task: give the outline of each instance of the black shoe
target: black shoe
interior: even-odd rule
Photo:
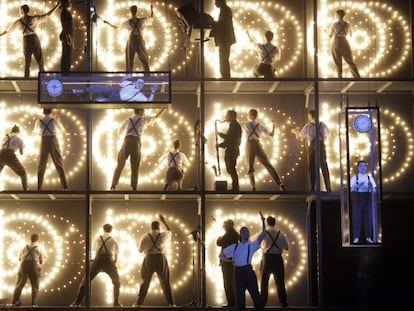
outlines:
[[[282,183],[278,186],[280,186],[280,190],[283,191],[287,191],[286,187],[284,183]]]

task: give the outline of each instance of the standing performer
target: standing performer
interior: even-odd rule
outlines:
[[[230,57],[231,47],[236,41],[233,24],[232,9],[227,5],[225,0],[215,0],[215,6],[220,9],[220,12],[218,20],[213,22],[213,27],[210,33],[210,37],[215,37],[215,44],[218,48],[219,53],[219,57],[220,71],[222,78],[227,79],[231,78],[231,71],[229,59]]]
[[[225,159],[226,169],[228,173],[232,179],[232,187],[231,191],[239,191],[239,183],[238,176],[236,168],[237,163],[237,159],[240,154],[239,147],[241,143],[241,127],[237,119],[237,112],[233,110],[227,110],[226,117],[225,121],[230,123],[228,130],[225,134],[220,132],[216,133],[225,140],[217,146],[221,148],[225,148]]]
[[[113,306],[118,307],[123,305],[119,302],[120,286],[120,281],[117,266],[116,267],[119,251],[119,247],[117,242],[110,234],[113,228],[112,224],[105,224],[103,227],[103,234],[97,237],[94,244],[95,258],[94,258],[90,267],[90,282],[96,277],[98,273],[103,272],[107,274],[111,278],[114,288],[113,290],[114,300]],[[81,281],[76,299],[70,306],[73,307],[78,307],[82,304],[83,300],[87,293],[87,278],[85,275]]]
[[[284,184],[281,180],[276,170],[272,165],[269,160],[260,142],[260,136],[267,136],[274,137],[275,124],[273,120],[273,127],[270,133],[265,126],[256,121],[258,114],[257,109],[250,109],[247,117],[248,117],[249,122],[242,122],[242,126],[247,136],[246,149],[246,153],[248,158],[248,162],[249,168],[248,173],[252,190],[255,191],[256,189],[254,168],[256,157],[260,163],[264,166],[271,176],[275,183],[279,185],[279,186],[282,191],[286,191],[286,188]]]
[[[5,166],[10,167],[17,175],[21,177],[21,181],[24,192],[28,190],[27,183],[27,174],[25,169],[15,154],[18,150],[22,156],[25,145],[23,141],[19,136],[20,128],[16,125],[14,125],[11,130],[11,133],[6,135],[3,139],[0,154],[0,174],[4,167]]]
[[[223,253],[224,249],[233,244],[237,244],[240,238],[239,234],[234,228],[234,223],[232,219],[229,219],[223,222],[223,227],[225,231],[225,234],[217,239],[216,244],[221,247],[220,257],[220,264],[222,271],[224,287],[227,303],[224,307],[236,307],[236,300],[234,286],[233,257],[226,258]]]
[[[136,5],[130,6],[130,12],[131,18],[125,21],[119,26],[113,25],[109,21],[105,20],[103,22],[116,29],[127,29],[130,33],[126,46],[126,72],[132,72],[134,67],[134,58],[136,53],[140,61],[145,72],[149,72],[150,70],[148,58],[148,54],[143,36],[143,30],[145,23],[148,18],[153,18],[153,5],[151,1],[151,12],[149,17],[139,18],[137,16],[137,11],[138,9]]]
[[[68,190],[68,187],[63,163],[63,159],[61,154],[60,147],[57,137],[57,130],[59,129],[62,133],[66,133],[66,130],[58,119],[51,117],[52,109],[46,108],[43,111],[45,116],[36,123],[35,133],[36,132],[41,134],[41,144],[40,157],[38,169],[38,191],[41,191],[48,159],[49,153],[55,166],[57,172],[60,179],[61,186],[63,190]]]
[[[42,249],[38,246],[39,234],[33,233],[30,238],[30,243],[25,246],[21,252],[19,256],[19,261],[21,261],[20,267],[18,273],[18,278],[14,292],[12,300],[12,305],[16,306],[20,306],[21,304],[20,298],[22,290],[24,287],[28,278],[29,278],[31,285],[31,303],[32,307],[38,306],[36,302],[39,290],[39,286],[40,272],[41,270],[40,265],[43,264],[44,258],[44,253]]]
[[[153,221],[151,224],[151,232],[143,236],[140,242],[139,251],[145,254],[141,269],[142,283],[139,292],[137,302],[132,306],[139,307],[143,304],[149,288],[152,276],[155,272],[157,274],[164,296],[170,307],[175,307],[170,284],[170,273],[167,259],[164,253],[165,245],[166,242],[171,239],[171,230],[165,220],[164,216],[160,214],[159,219],[168,231],[160,232],[160,221]]]
[[[61,0],[61,20],[62,30],[59,37],[62,43],[61,69],[62,74],[66,74],[70,72],[71,67],[72,49],[74,48],[73,33],[73,28],[72,15],[70,12],[71,4],[71,0]]]
[[[315,126],[315,110],[308,110],[308,123],[304,126],[300,132],[296,129],[292,129],[291,132],[296,135],[296,139],[307,139],[309,143],[308,159],[310,186],[310,190],[314,192],[316,180],[315,159],[315,139],[316,135]],[[321,122],[319,124],[319,133],[318,137],[320,142],[320,164],[324,180],[325,186],[327,191],[331,191],[330,176],[327,161],[326,150],[325,145],[325,141],[328,137],[330,133],[325,123]]]
[[[352,222],[353,244],[359,244],[363,233],[367,243],[373,243],[373,219],[372,215],[373,211],[372,198],[376,191],[376,184],[374,178],[367,173],[368,167],[368,163],[362,159],[357,164],[358,173],[352,177],[350,183],[352,203],[351,210],[352,208]]]
[[[184,167],[189,167],[190,163],[187,157],[184,153],[179,151],[182,143],[178,139],[173,142],[173,146],[174,150],[165,154],[160,160],[167,161],[168,168],[166,174],[166,182],[163,191],[167,191],[174,187],[174,184],[177,184],[177,190],[182,190],[182,183],[184,175]]]
[[[262,222],[262,231],[253,242],[249,242],[250,232],[247,227],[242,227],[240,230],[240,243],[236,243],[229,246],[223,250],[223,255],[228,258],[233,258],[234,266],[234,282],[235,286],[237,310],[245,310],[245,292],[248,291],[253,301],[255,310],[264,311],[264,308],[262,304],[258,287],[257,278],[251,264],[254,253],[260,249],[260,244],[266,233],[265,219],[260,211],[260,215]]]
[[[112,191],[116,189],[121,173],[125,165],[126,160],[130,157],[131,171],[131,186],[133,191],[137,191],[138,178],[138,174],[141,156],[141,137],[145,127],[155,122],[158,117],[166,110],[164,109],[160,110],[154,117],[144,117],[144,109],[138,108],[134,110],[135,115],[125,120],[118,131],[118,135],[125,132],[125,136],[123,144],[118,154],[116,170],[115,169],[110,190]]]
[[[60,3],[59,0],[52,9],[46,13],[41,15],[29,15],[29,6],[25,4],[20,7],[20,18],[16,20],[4,31],[0,33],[0,36],[4,35],[11,32],[17,28],[22,32],[23,38],[23,51],[25,59],[25,64],[24,77],[29,79],[30,75],[30,70],[31,58],[33,54],[39,66],[39,72],[44,71],[44,66],[41,45],[39,38],[35,31],[38,25],[46,21],[45,17],[50,15],[59,7]]]
[[[273,274],[276,285],[279,301],[282,307],[289,307],[288,303],[285,282],[285,274],[284,263],[282,255],[282,252],[289,249],[289,242],[286,235],[275,227],[276,221],[273,216],[268,216],[266,220],[267,227],[266,234],[261,244],[261,248],[263,255],[261,265],[261,298],[264,308],[267,304],[268,298],[268,286],[270,275]]]
[[[361,78],[359,73],[356,65],[353,60],[352,51],[349,43],[346,37],[348,34],[352,36],[352,30],[351,26],[348,22],[344,20],[345,11],[341,9],[336,11],[336,16],[338,21],[333,24],[330,32],[329,37],[332,38],[332,54],[339,78],[342,78],[342,58],[348,63],[349,67],[354,78]]]

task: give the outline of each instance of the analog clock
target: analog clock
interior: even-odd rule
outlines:
[[[50,80],[49,80],[46,85],[47,91],[51,97],[56,97],[60,96],[63,92],[63,83],[58,79],[54,78]]]
[[[354,129],[359,132],[367,132],[371,130],[372,126],[372,120],[368,115],[364,115],[363,114],[359,115],[354,119],[353,124]]]

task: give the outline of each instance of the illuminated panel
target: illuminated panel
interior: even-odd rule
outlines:
[[[233,15],[233,24],[237,41],[232,47],[230,58],[230,63],[232,76],[241,77],[253,77],[252,71],[254,67],[258,62],[257,53],[246,32],[248,30],[253,40],[259,43],[264,43],[264,31],[271,30],[274,34],[274,38],[272,42],[281,50],[281,59],[276,65],[276,76],[282,76],[288,74],[290,69],[297,64],[300,59],[303,48],[303,33],[298,18],[288,9],[276,1],[227,1],[228,6],[232,9]],[[215,77],[220,77],[219,66],[218,50],[214,44],[213,37],[206,46],[205,53],[206,64],[213,70]],[[219,10],[217,7],[211,15],[217,20],[219,14]]]
[[[39,159],[41,139],[40,135],[33,132],[37,120],[43,116],[43,110],[37,106],[20,104],[16,105],[6,104],[0,101],[0,126],[1,140],[6,133],[9,133],[15,123],[20,127],[20,134],[25,144],[24,155],[18,155],[28,174],[28,180],[29,188],[33,185],[37,185],[37,168]],[[84,167],[86,160],[86,132],[83,125],[76,115],[70,111],[63,109],[59,109],[58,113],[61,118],[61,122],[66,129],[73,128],[78,131],[65,135],[58,131],[58,138],[65,165],[66,176],[70,186],[70,180],[76,175],[83,173]],[[9,169],[3,169],[0,176],[0,189],[7,189],[7,184],[21,185],[21,178]],[[44,185],[60,185],[60,181],[57,175],[55,167],[50,161],[46,169],[44,181]],[[69,168],[68,163],[65,159],[72,158],[74,153],[80,153],[75,162],[69,161],[74,164]]]
[[[392,75],[403,67],[409,65],[408,61],[411,53],[411,33],[410,24],[399,11],[394,8],[385,1],[335,1],[321,0],[318,11],[319,51],[319,74],[324,77],[333,76],[337,76],[336,70],[332,59],[331,48],[331,41],[328,35],[332,24],[336,21],[335,12],[339,9],[344,9],[346,13],[345,20],[350,22],[353,31],[353,35],[347,37],[353,51],[354,60],[362,77],[386,77]],[[345,77],[351,77],[347,64],[344,61],[343,68]],[[309,44],[312,45],[312,40],[309,40]],[[309,50],[314,49],[310,45]],[[311,26],[308,30],[312,30]]]
[[[413,160],[414,141],[412,135],[412,129],[408,126],[406,121],[400,116],[388,109],[381,109],[381,151],[382,181],[384,184],[391,183],[396,180],[409,171]],[[330,136],[325,144],[332,185],[340,186],[340,157],[338,119],[340,109],[332,109],[333,105],[322,101],[321,105],[320,120],[325,123],[330,130]],[[350,141],[354,143],[350,146],[352,154],[358,154],[361,159],[368,159],[370,150],[369,147],[370,142],[369,137],[369,133],[358,133],[357,137],[354,131],[349,131]],[[352,165],[350,169],[351,176],[356,167]],[[341,163],[346,166],[346,158],[343,158]],[[342,134],[347,130],[345,128],[341,128]],[[296,125],[295,121],[292,125]],[[302,128],[296,127],[300,130]]]
[[[41,24],[36,28],[36,32],[41,42],[42,51],[45,70],[49,71],[60,67],[61,53],[61,43],[59,36],[61,31],[60,12],[58,8],[53,14],[47,17],[45,22]],[[16,30],[1,37],[0,42],[0,57],[2,61],[2,66],[0,66],[0,76],[20,76],[24,75],[24,66],[25,62],[23,52],[23,39],[20,30]],[[76,46],[72,53],[72,58],[71,69],[77,69],[82,62],[84,57],[83,48],[86,44],[87,40],[86,23],[81,15],[73,8],[71,10],[73,21],[75,42]],[[0,0],[0,10],[2,14],[0,21],[0,27],[1,31],[5,30],[11,24],[20,17],[19,12],[19,8],[24,3],[18,0]],[[39,1],[29,0],[24,2],[30,7],[29,15],[43,14],[49,11],[56,3],[56,1]],[[33,56],[32,58],[31,69],[31,76],[36,77],[38,70],[38,66]]]
[[[152,23],[144,26],[143,35],[148,52],[150,68],[153,71],[158,71],[170,67],[169,63],[174,54],[182,50],[183,43],[179,37],[179,32],[182,32],[173,21],[177,18],[176,9],[173,5],[162,2],[155,1],[153,6],[154,16]],[[99,47],[96,49],[99,65],[107,71],[115,71],[125,68],[125,45],[128,40],[129,34],[127,30],[116,30],[104,24],[102,20],[98,19],[96,29],[97,43]],[[129,8],[132,5],[136,5],[138,9],[137,17],[141,18],[150,16],[150,1],[129,2],[125,1],[108,0],[102,12],[98,12],[103,18],[108,19],[113,25],[120,25],[128,18]],[[172,73],[183,70],[186,62],[182,61],[170,69]],[[134,63],[134,71],[142,71],[141,63],[137,59]],[[194,45],[189,45],[186,57],[190,58],[194,52]]]
[[[222,225],[225,220],[231,219],[237,224],[237,228],[244,226],[248,227],[251,234],[251,240],[254,240],[254,234],[261,232],[261,223],[257,212],[251,213],[247,213],[227,214],[224,210],[218,209],[214,211],[214,216],[217,221],[213,223],[206,231],[206,261],[207,281],[215,288],[215,292],[214,302],[220,305],[226,302],[226,298],[224,292],[222,274],[221,268],[218,260],[221,248],[216,246],[216,241],[218,237],[223,230]],[[288,252],[283,254],[286,269],[285,274],[285,282],[287,290],[294,287],[297,283],[301,282],[305,274],[307,267],[307,242],[302,233],[293,222],[279,214],[276,218],[277,227],[289,236],[290,247]],[[260,271],[261,253],[260,250],[255,253],[252,262],[253,267],[256,272]],[[275,294],[275,289],[269,285],[269,294]],[[292,271],[287,267],[296,267]]]
[[[188,137],[192,137],[193,129],[192,125],[183,117],[181,113],[172,109],[168,109],[156,122],[144,129],[144,133],[141,138],[141,162],[139,172],[139,184],[156,185],[164,185],[165,181],[166,163],[157,163],[161,156],[167,152],[179,133],[184,133],[183,136]],[[125,137],[116,135],[118,130],[124,120],[133,114],[133,110],[129,109],[117,109],[115,110],[107,110],[103,118],[101,119],[93,130],[93,157],[97,167],[104,176],[108,187],[111,185],[113,173],[117,163],[117,155]],[[130,170],[125,168],[118,184],[130,185]],[[195,154],[194,148],[188,149],[188,152],[181,149],[187,156],[190,163],[193,163]],[[153,116],[160,110],[149,109],[145,109],[145,116]]]
[[[281,179],[284,180],[290,175],[295,173],[295,170],[298,166],[303,153],[304,144],[301,145],[301,156],[293,166],[284,172],[280,164],[282,160],[289,156],[289,130],[294,123],[292,118],[282,111],[278,109],[268,108],[263,108],[263,111],[258,110],[258,120],[270,130],[272,125],[273,118],[276,122],[275,134],[273,138],[269,137],[261,138],[261,142],[268,156],[269,160],[276,168]],[[228,109],[233,109],[237,112],[238,122],[247,122],[248,111],[252,108],[250,105],[241,105],[233,107],[229,107],[225,106],[220,103],[214,103],[214,109],[213,114],[209,116],[205,123],[205,136],[211,138],[206,142],[205,155],[208,166],[217,165],[215,143],[215,120],[223,119]],[[240,155],[237,161],[237,169],[239,173],[239,181],[240,185],[250,185],[249,179],[247,175],[248,170],[247,157],[245,153],[246,136],[244,132],[242,134],[242,141],[240,147]],[[259,183],[268,184],[274,182],[264,167],[256,160],[255,167],[255,174],[257,186]],[[224,149],[220,147],[220,159],[221,173],[225,175],[229,183],[231,183],[231,179],[225,171],[224,154]],[[226,132],[228,123],[223,124],[219,124],[218,132]],[[212,175],[213,170],[206,170],[206,174]],[[272,120],[266,116],[272,114]],[[222,142],[221,137],[218,142]]]
[[[140,269],[144,255],[138,251],[137,245],[142,237],[150,231],[150,225],[153,220],[158,219],[158,214],[140,213],[128,213],[120,214],[109,208],[106,213],[106,218],[105,222],[112,224],[114,229],[111,235],[117,240],[120,247],[119,259],[117,265],[119,273],[122,279],[121,294],[130,295],[136,297],[141,282]],[[175,275],[171,280],[171,287],[173,292],[192,280],[191,250],[193,241],[190,233],[193,228],[190,228],[178,218],[170,215],[166,220],[170,227],[173,234],[169,243],[166,244],[165,253],[170,269],[170,275]],[[108,276],[102,273],[97,276],[105,287],[105,301],[109,304],[113,304],[113,286]],[[149,294],[163,295],[158,278],[154,276],[149,287]],[[98,236],[102,231],[101,229],[92,236]],[[182,267],[186,267],[186,270],[179,271]]]
[[[55,214],[49,214],[43,215],[38,213],[26,212],[19,212],[6,214],[4,209],[0,209],[0,231],[1,235],[0,244],[4,253],[0,260],[1,273],[0,280],[0,296],[3,297],[7,296],[11,297],[13,293],[15,285],[17,273],[20,265],[18,260],[20,252],[29,240],[32,233],[39,233],[39,245],[45,252],[45,261],[42,266],[41,291],[45,293],[63,292],[70,284],[78,283],[78,278],[83,275],[83,266],[79,264],[78,271],[73,275],[67,275],[67,268],[77,261],[77,254],[83,254],[85,251],[85,241],[83,236],[79,229],[69,220]],[[23,295],[30,294],[31,290],[30,286],[26,286],[23,290]],[[61,276],[65,271],[65,277]]]

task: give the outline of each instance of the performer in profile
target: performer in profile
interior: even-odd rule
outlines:
[[[227,258],[224,255],[222,250],[233,244],[238,244],[240,236],[238,232],[234,228],[234,223],[232,219],[228,219],[222,224],[226,234],[217,238],[216,245],[222,248],[219,256],[221,269],[222,271],[224,287],[225,292],[227,301],[227,305],[222,307],[236,307],[236,300],[234,287],[233,258],[231,257]]]
[[[61,17],[61,22],[62,30],[59,37],[62,43],[61,69],[62,74],[66,74],[70,72],[71,67],[72,49],[74,48],[73,33],[73,26],[72,15],[70,11],[71,7],[71,0],[61,0],[61,14],[60,19]]]
[[[237,112],[233,110],[228,110],[226,114],[225,122],[229,122],[229,127],[226,133],[219,132],[217,133],[220,137],[224,139],[223,142],[219,143],[217,147],[225,148],[225,159],[226,169],[232,180],[232,186],[231,191],[239,191],[239,181],[236,167],[237,163],[237,158],[239,157],[240,153],[239,147],[241,143],[241,127],[237,119]]]
[[[27,179],[27,175],[26,170],[18,158],[15,154],[18,150],[22,156],[25,145],[19,134],[20,134],[20,128],[16,125],[14,125],[11,130],[10,134],[6,134],[2,141],[0,153],[0,174],[4,167],[7,166],[15,172],[21,179],[22,186],[24,191],[28,191]]]
[[[107,274],[111,279],[114,287],[113,291],[114,297],[113,307],[120,307],[123,305],[119,302],[120,288],[120,280],[117,267],[116,265],[118,260],[119,248],[117,241],[111,236],[111,234],[113,227],[110,223],[103,225],[103,234],[96,237],[94,245],[95,258],[94,258],[90,267],[90,282],[96,277],[98,273],[103,272]],[[87,278],[85,275],[81,281],[76,299],[70,306],[73,307],[80,307],[87,293]]]
[[[23,51],[25,59],[24,75],[25,79],[30,77],[30,67],[32,54],[34,56],[38,64],[40,72],[44,71],[44,67],[41,44],[38,36],[35,31],[38,25],[46,21],[46,17],[50,15],[59,7],[60,3],[59,0],[51,10],[44,14],[38,15],[29,15],[29,7],[26,3],[19,8],[20,18],[16,20],[4,31],[0,33],[0,36],[2,36],[15,30],[15,29],[19,29],[23,35]]]
[[[51,117],[52,111],[50,108],[43,109],[44,117],[38,120],[36,124],[35,131],[41,135],[41,145],[38,170],[38,191],[42,191],[43,182],[49,155],[50,155],[55,166],[60,180],[61,186],[63,190],[68,190],[68,188],[64,166],[63,162],[63,158],[61,154],[59,142],[57,138],[57,131],[59,130],[66,135],[66,131],[59,119]]]
[[[282,191],[286,191],[285,184],[281,180],[276,170],[272,165],[269,160],[260,142],[260,136],[267,136],[274,137],[275,123],[273,122],[272,132],[269,132],[266,127],[259,123],[257,120],[258,113],[256,109],[250,109],[247,116],[249,122],[242,122],[241,125],[247,136],[246,145],[246,152],[248,159],[248,166],[249,164],[248,173],[249,177],[251,186],[254,192],[256,190],[255,173],[254,167],[256,158],[266,169],[269,173],[276,184],[278,184]]]
[[[131,15],[130,19],[124,21],[119,27],[113,24],[106,20],[104,20],[104,23],[118,30],[123,29],[127,29],[130,33],[126,46],[126,72],[132,72],[134,67],[134,58],[136,53],[145,72],[149,72],[150,68],[148,58],[148,54],[143,36],[143,29],[146,22],[149,18],[153,18],[153,5],[151,0],[151,11],[150,16],[141,18],[137,18],[137,13],[138,9],[136,5],[131,6],[129,10]]]
[[[170,273],[167,259],[165,255],[165,243],[170,240],[172,235],[171,229],[165,220],[164,216],[160,214],[159,217],[159,221],[153,221],[151,224],[151,232],[143,236],[139,245],[139,251],[145,254],[144,260],[142,264],[141,273],[142,279],[143,281],[140,287],[137,302],[132,306],[139,307],[143,304],[149,288],[151,280],[153,274],[156,273],[165,298],[170,307],[175,307],[174,300],[171,289],[170,280]],[[160,230],[160,221],[167,230],[162,232]]]
[[[233,25],[233,17],[231,8],[226,4],[226,0],[215,0],[215,6],[220,9],[220,13],[217,21],[213,21],[213,27],[210,33],[210,37],[215,37],[215,44],[218,48],[219,56],[220,71],[222,78],[227,79],[231,78],[231,71],[229,59],[230,57],[231,47],[236,41]]]
[[[166,161],[168,168],[166,174],[166,181],[165,186],[163,190],[165,191],[173,189],[176,185],[178,191],[182,190],[182,183],[184,175],[184,168],[187,168],[190,164],[190,163],[187,157],[184,153],[180,151],[181,141],[177,139],[173,143],[173,150],[168,152],[160,158],[160,161]]]
[[[21,306],[20,296],[23,289],[29,277],[31,285],[31,306],[36,308],[37,304],[37,297],[39,292],[41,265],[45,259],[44,252],[38,244],[39,236],[37,233],[32,233],[30,239],[30,243],[25,246],[22,250],[19,255],[19,261],[21,261],[20,267],[18,273],[18,277],[15,289],[13,294],[12,303],[13,306]]]
[[[144,131],[145,127],[155,122],[157,118],[161,116],[165,111],[165,109],[160,110],[154,117],[144,117],[145,110],[141,108],[136,108],[134,111],[134,116],[125,119],[118,131],[118,135],[125,133],[124,141],[122,146],[118,153],[117,164],[112,180],[111,191],[115,190],[119,180],[122,171],[129,156],[130,157],[131,169],[131,183],[132,191],[136,191],[138,182],[138,174],[141,156],[141,137]]]

